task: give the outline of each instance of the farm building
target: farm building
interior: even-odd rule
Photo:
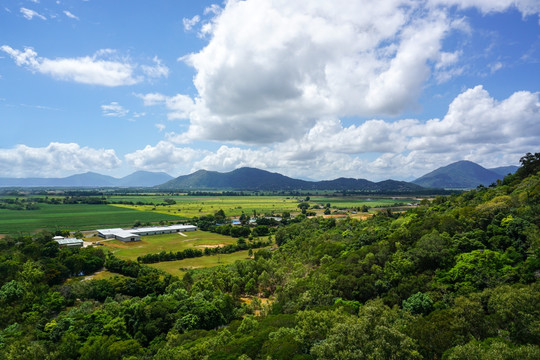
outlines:
[[[83,241],[82,239],[70,238],[66,238],[58,236],[56,236],[52,239],[54,240],[58,243],[60,247],[83,247]]]
[[[98,236],[103,238],[108,239],[114,238],[125,242],[136,241],[140,241],[140,236],[151,235],[155,235],[173,233],[182,232],[193,231],[197,230],[197,227],[193,225],[174,225],[170,226],[148,227],[139,228],[127,229],[116,228],[110,229],[102,229],[98,230]]]

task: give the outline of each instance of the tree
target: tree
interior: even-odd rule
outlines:
[[[413,314],[421,314],[426,315],[430,313],[433,309],[433,302],[429,295],[425,294],[421,292],[418,292],[407,299],[403,301],[403,309],[412,313]]]
[[[301,209],[303,215],[304,214],[305,214],[307,210],[310,206],[309,203],[305,202],[302,202],[298,204],[297,207]]]

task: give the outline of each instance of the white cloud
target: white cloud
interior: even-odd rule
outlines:
[[[191,112],[195,110],[196,106],[191,97],[185,95],[179,94],[175,96],[170,97],[159,93],[151,93],[147,94],[137,94],[136,96],[142,99],[145,106],[149,106],[164,105],[169,111],[167,116],[169,120],[179,120],[191,118],[190,117]]]
[[[210,140],[257,145],[268,144],[302,136],[323,118],[398,116],[406,111],[419,109],[418,99],[431,79],[443,83],[463,74],[466,68],[458,41],[445,42],[449,35],[457,32],[473,34],[466,18],[459,13],[448,11],[448,7],[476,7],[484,13],[503,11],[515,6],[525,15],[538,13],[540,2],[532,0],[440,0],[428,1],[394,0],[375,2],[355,0],[336,0],[331,3],[305,0],[292,1],[281,0],[227,1],[224,8],[216,7],[205,10],[204,14],[214,16],[208,21],[198,18],[184,19],[189,28],[201,21],[200,34],[210,35],[208,45],[198,52],[179,58],[195,69],[194,84],[198,92],[191,100],[185,99],[190,111],[172,111],[169,118],[189,118],[189,128],[181,137],[193,140]]]
[[[165,171],[169,173],[174,173],[177,168],[185,168],[187,164],[191,164],[194,160],[203,156],[208,152],[186,148],[179,148],[169,142],[161,141],[155,146],[148,145],[143,149],[125,155],[126,162],[137,169],[140,169],[154,171]]]
[[[66,11],[63,11],[66,16],[72,19],[79,20],[80,20],[77,16],[73,14],[69,11],[65,10]]]
[[[186,136],[193,139],[207,139],[255,144],[263,144],[299,136],[312,127],[319,118],[330,115],[339,117],[344,116],[396,115],[415,106],[416,101],[431,73],[432,62],[445,61],[452,52],[441,52],[441,42],[456,25],[441,12],[433,10],[421,19],[413,16],[423,3],[403,0],[370,3],[340,0],[336,3],[305,1],[229,1],[221,11],[206,11],[216,14],[206,31],[211,33],[210,43],[199,52],[181,58],[197,70],[194,82],[198,92],[194,100],[195,108],[190,113],[190,127]]]
[[[18,66],[23,66],[32,71],[51,76],[55,79],[93,85],[98,85],[112,87],[138,84],[146,78],[142,75],[137,75],[138,68],[148,78],[167,77],[169,70],[157,57],[153,57],[154,65],[138,65],[131,62],[127,59],[118,56],[115,50],[109,49],[101,49],[91,56],[87,56],[74,58],[59,58],[51,59],[43,57],[39,57],[36,51],[26,46],[22,52],[7,45],[2,45],[0,50],[10,55]]]
[[[48,75],[60,80],[72,81],[85,84],[108,86],[114,86],[131,85],[141,81],[141,79],[134,76],[134,70],[135,66],[127,62],[106,59],[113,55],[114,51],[107,49],[96,52],[93,56],[89,56],[76,58],[64,58],[50,59],[36,56],[38,55],[32,48],[25,48],[23,52],[12,48],[4,44],[0,49],[10,55],[15,61],[18,66],[24,66],[33,71]]]
[[[33,10],[25,8],[20,8],[20,11],[27,20],[31,20],[35,17],[39,18],[43,20],[46,20],[46,17],[40,14]]]
[[[110,104],[101,106],[103,116],[112,117],[122,117],[126,116],[129,112],[130,111],[126,109],[117,102],[111,102]]]
[[[415,119],[405,119],[396,121],[370,120],[362,124],[344,127],[337,118],[320,119],[304,136],[264,148],[245,148],[225,146],[194,163],[193,170],[204,168],[223,171],[229,171],[242,166],[251,166],[284,173],[290,176],[318,179],[329,179],[343,176],[381,180],[389,178],[410,179],[420,176],[436,168],[456,161],[465,159],[477,162],[486,167],[515,164],[523,154],[534,150],[540,142],[540,99],[538,93],[518,92],[501,101],[495,100],[481,85],[461,93],[450,105],[447,114],[441,119],[432,119],[425,122]],[[176,136],[182,140],[182,134]]]
[[[86,147],[82,147],[74,143],[62,143],[52,142],[48,146],[39,148],[22,145],[18,145],[10,149],[0,149],[0,176],[9,177],[26,177],[30,176],[51,177],[61,177],[73,174],[73,173],[91,171],[101,171],[105,169],[112,169],[118,167],[121,163],[112,149],[97,149]]]
[[[186,18],[183,18],[183,22],[184,30],[188,31],[192,30],[193,26],[195,26],[200,20],[200,16],[198,15],[196,15],[190,19]]]
[[[167,66],[163,65],[160,59],[157,56],[153,58],[154,66],[142,65],[141,68],[144,73],[149,77],[151,78],[168,77],[169,73],[169,69]]]

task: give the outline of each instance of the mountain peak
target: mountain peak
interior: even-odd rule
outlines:
[[[439,168],[411,182],[415,184],[430,188],[450,188],[461,189],[474,188],[480,185],[487,186],[503,178],[500,174],[485,168],[478,164],[467,160],[461,160]]]

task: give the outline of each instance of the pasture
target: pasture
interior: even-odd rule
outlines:
[[[57,205],[49,204],[39,204],[39,209],[35,210],[16,210],[0,209],[0,234],[32,233],[44,229],[54,231],[58,229],[67,229],[73,231],[112,227],[125,227],[132,226],[137,219],[143,223],[149,222],[170,221],[178,221],[184,219],[178,215],[140,211],[130,208],[125,208],[109,205],[71,204],[61,204]]]
[[[117,257],[126,260],[136,260],[138,256],[149,254],[158,253],[162,251],[169,252],[169,251],[176,252],[190,248],[202,250],[206,247],[212,247],[223,246],[236,243],[237,239],[227,236],[198,230],[193,232],[165,234],[161,235],[142,236],[141,241],[133,242],[124,242],[117,240],[112,240],[102,241],[106,249],[113,253]]]
[[[152,212],[169,215],[174,215],[187,218],[198,217],[203,215],[212,214],[222,209],[227,216],[237,217],[244,213],[253,217],[254,211],[258,214],[270,214],[275,213],[280,214],[284,211],[298,211],[297,207],[299,200],[293,197],[277,196],[195,196],[175,195],[177,196],[147,197],[129,197],[123,196],[117,198],[126,201],[131,201],[135,203],[138,201],[148,203],[152,198],[155,205],[127,205],[119,204],[114,206],[125,208]],[[161,205],[167,199],[175,200],[176,204],[168,205]],[[116,198],[111,197],[110,200],[116,200]]]
[[[181,278],[188,270],[193,269],[206,268],[224,265],[229,265],[238,260],[244,260],[249,259],[248,250],[227,254],[220,254],[187,259],[149,264],[148,265],[166,272]],[[255,252],[260,250],[258,249],[253,251]]]
[[[409,203],[419,202],[417,200],[412,198],[398,197],[388,197],[372,196],[373,197],[364,196],[331,197],[330,197],[310,197],[310,203],[317,203],[323,206],[330,202],[331,208],[340,209],[350,209],[364,206],[365,205],[370,208],[390,207],[396,204],[401,204],[405,205]]]

